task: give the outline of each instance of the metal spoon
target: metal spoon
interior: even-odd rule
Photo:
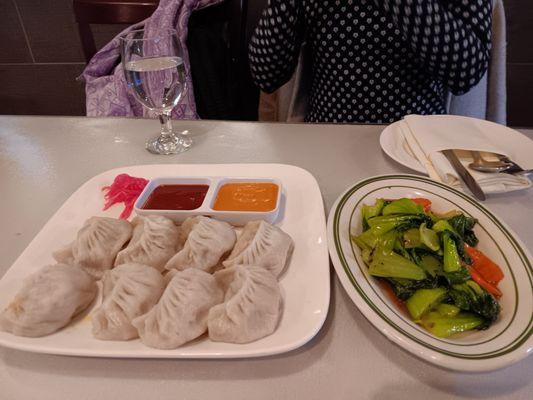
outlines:
[[[469,164],[469,168],[481,172],[501,172],[509,169],[513,166],[508,163],[500,161],[488,161],[483,159],[479,151],[471,151],[474,161],[474,162]]]

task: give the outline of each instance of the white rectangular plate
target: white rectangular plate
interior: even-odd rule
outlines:
[[[248,344],[233,344],[213,342],[204,336],[175,350],[158,350],[144,346],[138,339],[124,342],[102,341],[94,339],[91,333],[91,313],[101,302],[99,297],[91,308],[65,328],[51,335],[39,338],[19,337],[0,331],[0,345],[22,350],[42,353],[98,357],[167,358],[234,358],[263,356],[287,352],[303,345],[316,335],[322,326],[328,311],[330,295],[329,261],[328,257],[324,208],[320,191],[315,179],[309,172],[294,166],[275,164],[171,164],[167,165],[145,165],[125,167],[108,171],[94,177],[81,186],[60,208],[37,235],[0,281],[0,309],[4,309],[19,289],[25,277],[45,265],[53,263],[52,251],[73,240],[77,232],[87,218],[94,215],[101,216],[118,217],[123,205],[116,205],[102,212],[104,201],[102,187],[111,184],[115,176],[122,173],[149,179],[161,176],[214,176],[271,177],[279,179],[282,183],[284,191],[280,212],[276,224],[294,238],[295,248],[289,266],[280,278],[284,308],[279,325],[272,335]]]

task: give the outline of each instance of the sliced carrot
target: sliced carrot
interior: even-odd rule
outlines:
[[[471,277],[475,282],[486,290],[497,298],[499,298],[502,296],[502,292],[494,285],[488,282],[477,272],[475,268],[468,266],[468,269],[470,273]]]
[[[491,260],[479,250],[465,244],[465,249],[468,254],[472,260],[472,267],[482,276],[484,280],[495,286],[503,279],[504,275],[502,271],[498,265]]]
[[[417,204],[422,206],[425,212],[431,211],[430,210],[432,202],[428,199],[422,198],[412,198],[411,200]]]

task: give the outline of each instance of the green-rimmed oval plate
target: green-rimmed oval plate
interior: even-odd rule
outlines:
[[[328,245],[335,270],[347,293],[366,318],[389,339],[422,359],[442,367],[454,370],[476,372],[495,370],[509,365],[527,356],[533,349],[533,288],[531,256],[525,247],[511,230],[491,212],[470,197],[445,185],[420,176],[406,175],[386,175],[366,179],[351,187],[337,199],[330,212],[328,220]],[[357,234],[362,231],[360,211],[363,204],[373,204],[377,198],[425,197],[432,201],[432,210],[443,213],[455,208],[479,220],[474,230],[479,239],[478,248],[502,267],[505,276],[499,285],[503,295],[500,301],[502,311],[498,321],[485,331],[471,331],[445,339],[435,337],[417,325],[393,303],[377,284],[376,280],[369,275],[358,248],[350,239],[350,233]]]

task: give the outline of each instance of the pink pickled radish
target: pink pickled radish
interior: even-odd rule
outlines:
[[[106,192],[104,198],[105,198],[105,202],[103,210],[106,210],[115,204],[124,203],[125,208],[120,215],[119,219],[127,219],[131,214],[133,210],[134,204],[146,185],[148,184],[148,180],[142,178],[129,176],[128,174],[118,174],[111,185],[103,187],[102,190]]]

